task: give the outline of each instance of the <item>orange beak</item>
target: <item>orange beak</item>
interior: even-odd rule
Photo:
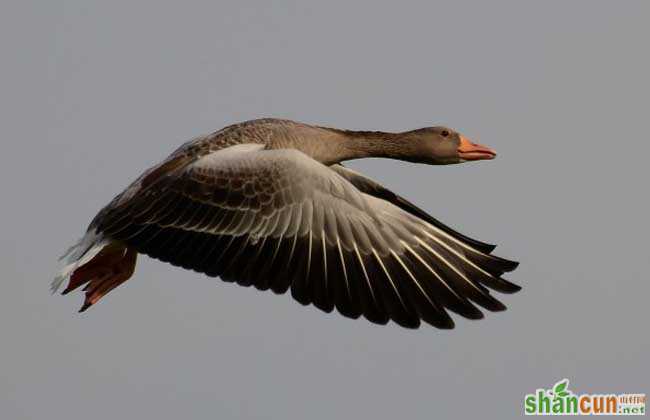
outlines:
[[[458,152],[461,159],[468,161],[479,160],[485,160],[494,159],[496,156],[496,152],[488,147],[478,144],[476,144],[470,141],[465,137],[460,134],[460,144],[458,148]]]

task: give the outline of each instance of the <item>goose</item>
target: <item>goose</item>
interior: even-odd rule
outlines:
[[[342,162],[371,156],[435,165],[493,159],[497,154],[490,148],[476,144],[452,129],[436,126],[396,133],[336,129],[275,118],[263,118],[235,124],[186,142],[163,161],[144,172],[95,216],[83,237],[63,255],[63,265],[51,285],[53,294],[68,280],[63,295],[83,286],[85,297],[80,313],[86,310],[133,275],[139,254],[230,282],[283,294],[289,290],[294,299],[304,305],[310,304],[328,313],[335,309],[344,316],[355,319],[361,316],[375,324],[395,323],[406,328],[418,328],[422,322],[441,329],[451,329],[455,325],[449,311],[471,320],[483,318],[483,310],[501,311],[507,308],[490,292],[513,293],[521,288],[502,277],[503,273],[513,271],[519,263],[492,255],[495,246],[471,238],[445,225],[415,205],[371,179],[344,166]]]

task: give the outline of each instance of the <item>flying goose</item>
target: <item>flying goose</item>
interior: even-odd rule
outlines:
[[[96,215],[83,238],[64,255],[65,264],[52,283],[53,293],[68,279],[63,295],[84,285],[85,297],[81,313],[132,276],[139,253],[174,265],[247,286],[282,294],[290,289],[293,297],[304,305],[312,304],[325,312],[337,311],[348,318],[364,317],[373,323],[385,324],[390,320],[406,328],[417,328],[422,321],[441,329],[455,327],[448,310],[472,320],[484,317],[476,305],[491,311],[502,311],[506,307],[491,295],[488,288],[506,294],[521,289],[500,276],[515,269],[519,263],[490,255],[495,246],[462,235],[378,183],[342,165],[342,161],[367,157],[382,157],[435,165],[495,158],[495,151],[475,143],[446,127],[429,127],[398,133],[341,130],[286,120],[268,118],[241,122],[187,142],[159,164],[146,171]]]

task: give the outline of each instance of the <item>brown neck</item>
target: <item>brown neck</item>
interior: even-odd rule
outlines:
[[[375,131],[360,131],[342,130],[334,129],[339,135],[341,160],[346,160],[370,157],[390,158],[404,160],[412,160],[414,153],[412,138],[415,132],[394,133]]]

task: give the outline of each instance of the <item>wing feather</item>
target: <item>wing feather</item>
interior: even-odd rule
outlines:
[[[335,309],[346,317],[357,318],[362,315],[372,322],[384,324],[391,320],[405,327],[417,328],[422,320],[439,328],[452,328],[454,324],[447,309],[473,320],[483,315],[471,302],[493,311],[506,308],[488,292],[488,288],[509,293],[518,287],[499,277],[514,268],[515,263],[490,255],[482,246],[436,224],[408,206],[402,205],[382,187],[366,178],[361,182],[346,171],[322,165],[296,150],[265,150],[259,145],[240,145],[209,153],[153,173],[139,191],[130,186],[129,196],[116,199],[93,223],[98,230],[138,251],[167,262],[243,285],[284,294],[289,288],[293,297],[302,304],[313,304],[327,313]]]

